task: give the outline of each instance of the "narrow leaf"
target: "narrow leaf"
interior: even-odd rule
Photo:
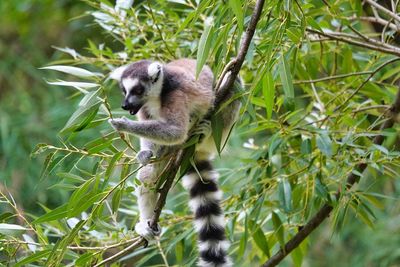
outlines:
[[[266,111],[268,120],[269,119],[271,119],[273,110],[274,102],[275,91],[275,87],[272,75],[269,71],[264,76],[262,80],[262,90],[266,106]]]
[[[56,65],[52,65],[54,66],[49,66],[40,68],[40,69],[44,69],[53,70],[69,74],[80,77],[85,77],[104,76],[100,73],[94,73],[82,68],[74,67],[70,66]]]
[[[330,158],[332,155],[333,154],[332,149],[332,142],[330,138],[327,133],[324,132],[317,136],[316,141],[318,147],[323,154]]]
[[[289,100],[293,100],[294,96],[294,89],[293,84],[292,77],[288,63],[285,57],[281,55],[279,63],[279,72],[285,97],[289,99]]]
[[[275,212],[272,212],[272,220],[274,228],[278,241],[283,249],[284,249],[285,244],[284,237],[284,231],[283,227],[282,222],[279,217]]]
[[[243,32],[243,10],[241,6],[241,1],[239,0],[229,0],[229,5],[236,17],[239,30],[241,31],[239,32]]]
[[[208,57],[210,50],[211,44],[211,40],[213,36],[213,19],[210,17],[205,20],[205,23],[204,30],[200,38],[199,44],[197,52],[196,73],[196,79],[197,79]]]

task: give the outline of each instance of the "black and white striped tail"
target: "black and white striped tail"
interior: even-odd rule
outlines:
[[[190,199],[189,204],[191,209],[194,214],[194,225],[198,235],[198,245],[200,258],[197,266],[206,267],[224,267],[233,266],[227,254],[227,250],[229,247],[229,243],[226,239],[225,232],[225,222],[223,212],[220,206],[220,202],[223,194],[218,188],[217,182],[218,174],[213,168],[209,161],[200,161],[196,163],[197,171],[192,167],[183,178],[183,186],[190,192]],[[200,173],[201,177],[197,174]]]

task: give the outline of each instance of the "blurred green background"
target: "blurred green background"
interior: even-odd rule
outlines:
[[[74,110],[71,101],[62,101],[72,94],[68,89],[47,85],[45,79],[51,79],[53,74],[38,69],[62,57],[52,46],[63,47],[72,47],[78,51],[84,51],[89,39],[102,43],[101,29],[95,26],[87,27],[93,19],[81,15],[91,7],[81,1],[73,0],[31,0],[9,1],[1,0],[0,5],[0,67],[0,190],[5,189],[12,193],[21,210],[27,213],[42,213],[38,202],[52,208],[64,203],[67,199],[66,191],[51,188],[53,181],[49,179],[39,179],[44,159],[43,157],[31,158],[30,153],[38,143],[56,144],[58,133]],[[361,266],[360,262],[374,262],[373,266],[382,266],[400,257],[400,240],[399,227],[400,223],[399,206],[397,200],[388,199],[383,209],[377,212],[378,222],[372,230],[351,216],[346,223],[346,228],[334,236],[328,223],[316,232],[308,242],[313,244],[310,248],[310,253],[306,258],[304,266]],[[389,195],[396,194],[396,186],[388,182],[376,185]]]
[[[72,93],[63,88],[51,87],[47,85],[44,78],[49,79],[52,74],[38,69],[61,57],[52,46],[64,47],[68,46],[77,48],[82,51],[87,44],[87,38],[96,39],[97,33],[94,27],[90,28],[83,26],[90,22],[88,17],[74,18],[83,14],[88,8],[87,4],[76,0],[24,0],[20,1],[0,1],[0,71],[0,176],[1,186],[6,188],[12,193],[18,203],[23,203],[22,209],[34,213],[38,208],[38,202],[43,203],[53,207],[63,202],[62,192],[49,189],[53,181],[47,179],[38,180],[42,169],[43,158],[31,158],[30,153],[38,143],[57,143],[57,133],[63,126],[73,110],[72,104],[62,100]]]

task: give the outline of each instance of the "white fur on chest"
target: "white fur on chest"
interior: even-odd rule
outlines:
[[[154,119],[160,119],[161,117],[161,102],[159,97],[152,97],[148,99],[145,105],[146,109],[146,110],[150,116]]]

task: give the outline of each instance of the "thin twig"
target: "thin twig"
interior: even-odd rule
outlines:
[[[386,105],[373,105],[371,106],[370,106],[358,108],[352,111],[352,113],[357,113],[362,112],[367,110],[376,109],[383,109],[387,110],[390,106]]]
[[[376,41],[372,44],[373,43],[362,42],[361,40],[348,37],[342,37],[344,33],[330,32],[328,33],[319,31],[309,28],[305,30],[311,33],[323,36],[333,40],[335,40],[347,43],[369,49],[385,53],[392,54],[398,56],[400,56],[400,49],[394,46],[391,46],[387,44]]]
[[[345,78],[353,76],[358,76],[371,74],[374,71],[365,71],[361,72],[358,72],[342,74],[331,76],[314,79],[306,80],[301,80],[293,81],[293,83],[294,85],[305,84],[317,83],[327,81]],[[281,86],[282,85],[281,83],[277,83],[277,86]]]
[[[287,255],[301,244],[303,240],[307,238],[330,214],[334,207],[329,204],[325,204],[314,216],[311,220],[304,225],[299,232],[290,239],[285,245],[283,249],[282,248],[266,262],[261,266],[266,267],[270,267],[277,266]],[[390,116],[381,127],[380,130],[381,132],[386,129],[392,127],[395,121],[396,116],[400,113],[400,90],[399,88],[395,100],[390,109]],[[346,186],[346,190],[348,190],[361,178],[353,172],[347,177]],[[373,141],[374,144],[381,145],[384,140],[384,135],[376,135]],[[361,174],[367,167],[367,163],[360,163],[354,168]],[[336,193],[336,199],[339,199],[341,192],[338,190]]]
[[[169,267],[169,264],[166,256],[162,248],[161,243],[159,237],[157,237],[156,240],[156,244],[160,253],[164,263],[166,267]]]
[[[380,18],[372,17],[368,17],[362,16],[360,17],[354,16],[350,18],[351,21],[355,21],[358,20],[375,23],[379,24],[383,26],[389,25],[388,26],[389,28],[393,30],[398,32],[400,29],[395,25],[397,24],[392,23],[389,21],[379,17]]]
[[[141,246],[142,246],[143,238],[139,238],[139,240],[138,240],[127,247],[123,249],[117,253],[110,257],[104,260],[93,266],[93,267],[97,267],[102,266],[108,263],[111,263],[120,258],[128,253]]]
[[[365,0],[365,2],[369,3],[371,6],[381,11],[395,20],[399,22],[400,22],[400,16],[399,16],[395,13],[384,7],[375,2],[376,1],[370,0]]]

